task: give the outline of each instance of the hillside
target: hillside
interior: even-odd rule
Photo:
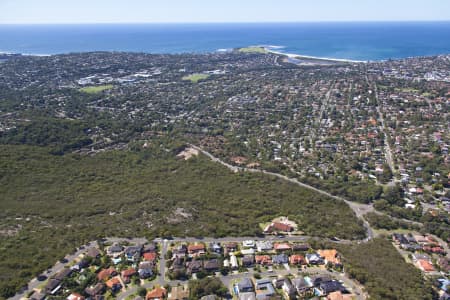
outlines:
[[[254,235],[260,232],[259,224],[281,215],[288,216],[299,224],[299,229],[310,235],[327,237],[360,238],[364,236],[364,229],[347,205],[279,180],[261,175],[235,174],[203,157],[195,157],[187,161],[175,158],[180,147],[155,139],[148,150],[137,147],[133,150],[103,152],[94,156],[71,154],[60,156],[48,154],[48,149],[29,146],[0,146],[0,193],[2,197],[0,204],[1,228],[0,256],[1,292],[3,296],[9,294],[36,274],[54,263],[55,258],[63,257],[67,252],[83,242],[107,236],[144,236],[152,238],[158,236],[225,236]],[[17,255],[18,248],[22,254]]]

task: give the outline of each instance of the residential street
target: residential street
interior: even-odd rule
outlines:
[[[166,260],[165,259],[168,244],[172,242],[186,242],[190,243],[199,242],[207,243],[212,242],[242,242],[249,239],[257,241],[265,240],[280,241],[299,242],[304,241],[311,237],[301,236],[293,236],[279,237],[272,236],[265,238],[246,237],[204,238],[174,238],[170,240],[157,238],[154,241],[162,244],[160,253],[159,274],[154,281],[146,283],[140,286],[151,290],[155,285],[163,286],[167,285],[174,286],[187,283],[187,281],[169,280],[165,277]],[[360,285],[346,277],[344,273],[331,272],[323,268],[315,267],[304,269],[300,272],[305,275],[328,275],[343,282],[356,296],[357,300],[367,299],[367,295]],[[296,275],[300,273],[296,267],[289,267],[289,270],[282,266],[278,268],[274,268],[273,271],[264,271],[259,273],[263,277],[274,277],[292,275]],[[219,275],[219,277],[226,287],[230,288],[233,281],[246,277],[253,277],[255,271],[250,268],[248,272],[238,273],[231,273],[226,276]],[[123,300],[137,292],[138,287],[134,286],[119,294],[116,299]],[[120,241],[120,239],[112,238],[107,241]],[[350,241],[338,241],[345,243]]]
[[[221,164],[229,169],[234,172],[244,171],[245,172],[258,173],[262,173],[268,175],[274,176],[298,185],[305,188],[309,189],[337,200],[343,201],[349,205],[351,209],[355,212],[356,216],[363,222],[366,229],[367,233],[366,241],[371,240],[374,236],[373,230],[370,225],[363,217],[364,214],[374,211],[374,209],[372,205],[365,204],[353,202],[345,199],[341,197],[337,196],[331,194],[326,191],[322,190],[301,182],[294,178],[290,178],[286,176],[280,174],[267,171],[263,170],[240,167],[234,166],[225,162],[203,149],[195,145],[189,144],[189,146],[197,150],[202,153],[208,157],[213,161]]]
[[[91,241],[91,242],[81,246],[78,249],[75,253],[65,256],[68,262],[66,263],[62,263],[59,261],[52,267],[41,274],[49,278],[54,275],[61,271],[66,265],[74,261],[80,255],[85,252],[87,247],[98,247],[97,241]],[[43,284],[43,281],[39,281],[37,277],[32,279],[29,283],[26,288],[19,293],[8,299],[13,300],[18,300],[23,298],[29,293]]]

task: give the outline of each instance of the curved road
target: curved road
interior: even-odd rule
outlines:
[[[205,155],[213,161],[221,164],[229,169],[234,172],[239,172],[241,171],[255,173],[260,173],[272,176],[274,176],[298,185],[304,188],[312,190],[320,194],[325,195],[336,200],[343,201],[353,210],[358,218],[362,221],[367,232],[367,237],[364,241],[371,240],[374,236],[373,230],[370,225],[363,217],[366,213],[375,211],[372,205],[364,204],[360,203],[352,202],[343,198],[339,196],[333,195],[326,191],[319,189],[307,184],[301,182],[294,178],[290,178],[284,175],[263,170],[259,169],[254,169],[243,167],[239,167],[229,164],[214,156],[210,153],[203,149],[193,144],[189,144],[189,146]]]

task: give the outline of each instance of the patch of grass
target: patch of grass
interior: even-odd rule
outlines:
[[[102,85],[98,86],[89,86],[78,89],[82,92],[90,94],[94,94],[102,92],[109,89],[113,88],[113,85]]]
[[[242,48],[239,48],[238,51],[244,53],[260,53],[265,54],[263,53],[268,53],[267,50],[262,47],[246,47]]]
[[[196,83],[201,80],[202,80],[206,79],[211,76],[207,74],[196,73],[194,74],[188,75],[183,77],[182,80],[189,81],[193,82],[191,83]]]

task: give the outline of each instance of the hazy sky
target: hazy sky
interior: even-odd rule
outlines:
[[[330,21],[378,21],[389,20],[394,21],[417,20],[450,20],[450,0],[0,0],[0,23],[161,23],[241,22],[285,22]]]

